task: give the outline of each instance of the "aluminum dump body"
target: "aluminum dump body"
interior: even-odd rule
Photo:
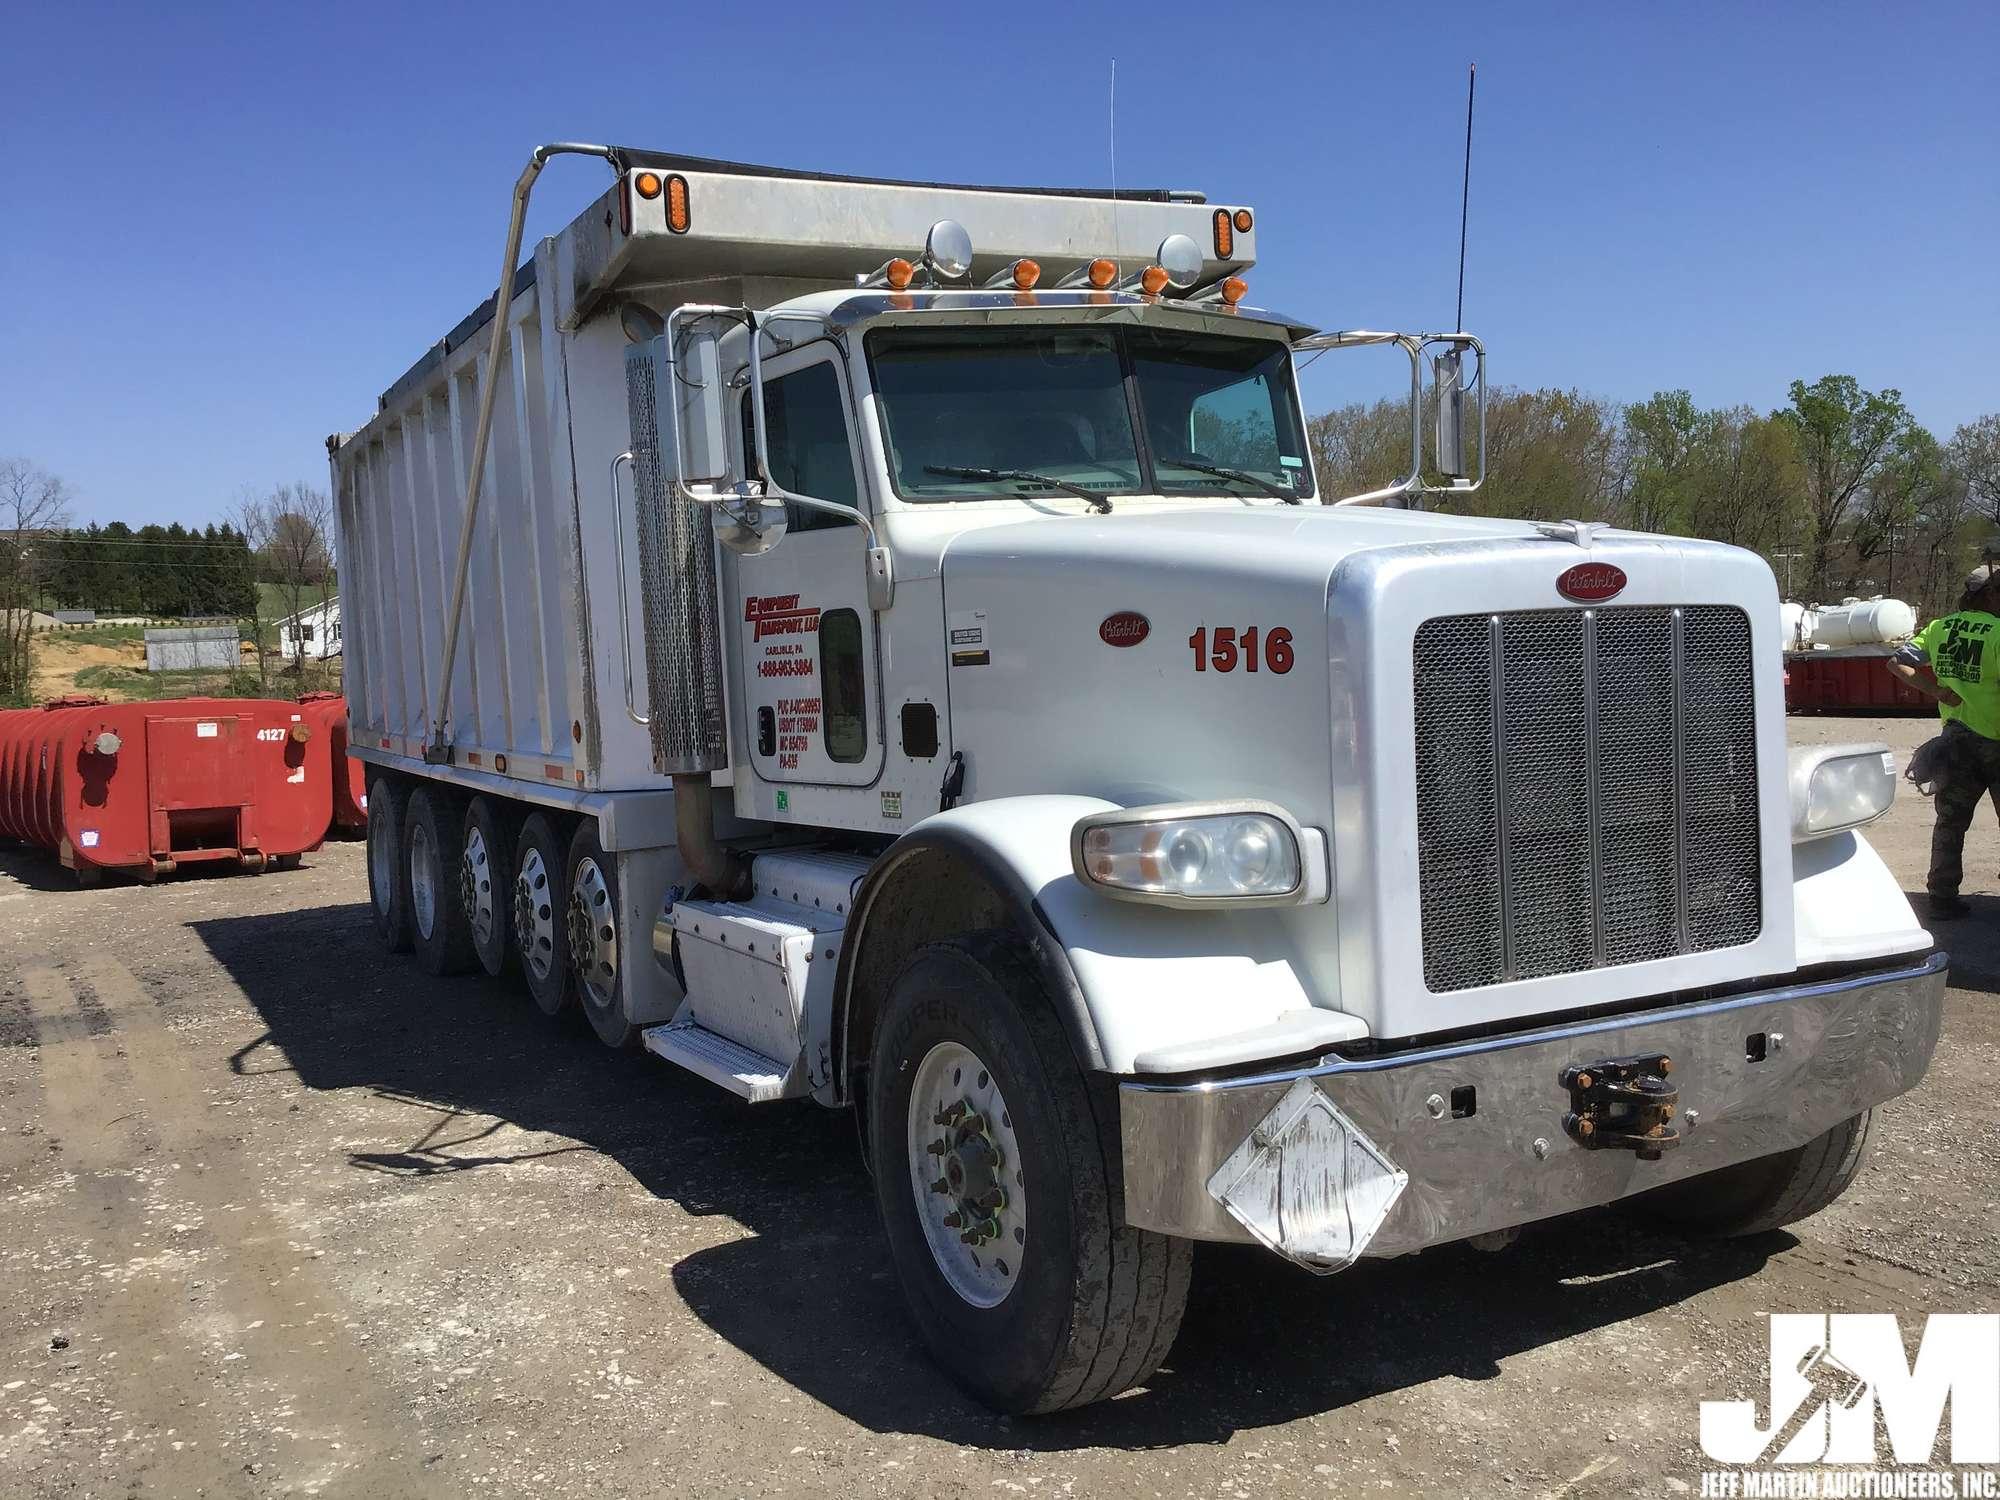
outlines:
[[[930,225],[944,217],[962,222],[976,247],[969,283],[975,287],[1017,257],[1034,257],[1050,284],[1102,254],[1143,266],[1169,232],[1215,249],[1204,274],[1216,279],[1255,262],[1249,211],[1158,188],[1109,192],[1003,188],[825,176],[617,148],[615,181],[562,232],[541,242],[513,278],[503,307],[489,297],[384,391],[371,421],[328,439],[343,590],[345,679],[355,751],[375,763],[426,772],[425,749],[443,717],[449,779],[532,801],[582,807],[603,793],[650,794],[656,807],[626,797],[607,838],[668,842],[672,796],[654,766],[633,475],[613,471],[631,445],[622,305],[659,316],[686,300],[763,308],[853,284],[892,255],[920,255]],[[441,682],[484,361],[495,315],[506,331],[449,687]],[[673,176],[691,205],[692,223],[670,226],[664,198],[636,197],[631,180],[639,167]]]
[[[0,712],[0,836],[49,849],[86,880],[111,869],[149,880],[186,864],[225,861],[249,870],[320,846],[331,815],[329,736],[315,731],[300,705],[268,700],[188,699],[122,704],[69,698],[35,709]]]
[[[331,786],[331,814],[330,837],[357,836],[365,833],[367,820],[366,763],[349,755],[349,716],[346,698],[338,693],[315,692],[302,695],[299,700],[306,722],[327,739],[330,762]]]

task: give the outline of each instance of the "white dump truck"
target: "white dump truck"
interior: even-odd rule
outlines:
[[[916,1325],[944,1368],[995,1407],[1040,1412],[1104,1399],[1148,1377],[1174,1342],[1196,1240],[1254,1242],[1317,1272],[1466,1239],[1494,1249],[1522,1225],[1621,1199],[1682,1230],[1757,1232],[1816,1211],[1854,1178],[1872,1110],[1921,1078],[1937,1038],[1946,965],[1859,828],[1888,808],[1895,777],[1882,745],[1787,752],[1774,578],[1753,554],[1699,541],[1448,513],[1482,477],[1484,352],[1467,334],[1324,333],[1251,303],[1258,214],[1186,191],[1025,190],[827,176],[568,143],[538,150],[516,187],[499,291],[388,388],[367,424],[331,439],[353,752],[369,764],[368,873],[379,935],[433,972],[511,973],[551,1015],[576,1003],[607,1045],[638,1046],[755,1104],[798,1099],[858,1111],[888,1248]],[[1293,364],[1298,352],[1358,346],[1408,353],[1413,457],[1403,479],[1362,497],[1320,493]],[[518,266],[522,217],[538,171],[564,152],[603,158],[610,186]]]

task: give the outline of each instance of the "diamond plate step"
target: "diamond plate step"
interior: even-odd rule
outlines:
[[[788,1096],[790,1067],[691,1022],[676,1022],[647,1028],[642,1034],[645,1049],[714,1083],[751,1103],[771,1102]]]

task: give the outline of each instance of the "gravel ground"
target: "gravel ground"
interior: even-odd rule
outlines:
[[[645,1056],[608,1055],[579,1024],[547,1024],[508,983],[428,980],[372,942],[361,847],[330,845],[298,872],[79,891],[38,854],[0,850],[0,1492],[11,1496],[356,1494],[1019,1495],[1247,1496],[1352,1493],[1613,1495],[1699,1493],[1698,1401],[1763,1394],[1766,1311],[1992,1311],[1999,1305],[2000,1061],[2000,882],[1991,823],[1977,828],[1968,865],[1976,916],[1941,935],[1957,954],[1942,1047],[1926,1084],[1881,1112],[1874,1165],[1841,1203],[1790,1233],[1718,1248],[1659,1238],[1608,1212],[1534,1228],[1503,1255],[1453,1248],[1320,1280],[1247,1250],[1203,1251],[1187,1323],[1167,1369],[1145,1390],[1079,1415],[1009,1422],[964,1401],[917,1348],[890,1279],[848,1118],[791,1105],[751,1108]],[[1911,796],[1876,838],[1907,886],[1920,887],[1931,814]],[[1907,753],[1921,721],[1793,721],[1797,740],[1882,737]]]

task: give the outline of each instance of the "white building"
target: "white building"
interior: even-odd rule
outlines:
[[[278,622],[280,656],[287,661],[303,656],[321,659],[341,654],[341,605],[337,596]]]

